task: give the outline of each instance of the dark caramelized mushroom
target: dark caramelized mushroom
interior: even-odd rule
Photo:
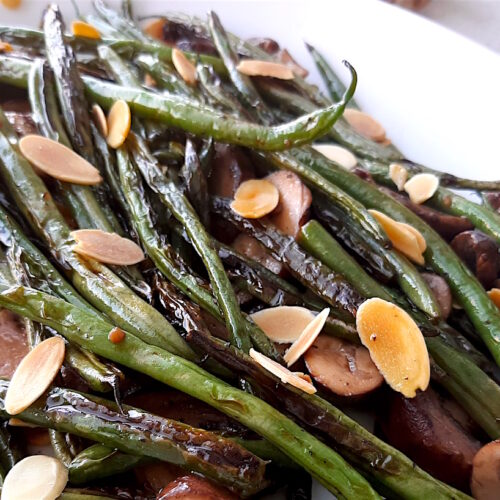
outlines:
[[[276,54],[280,50],[280,46],[277,41],[273,39],[265,37],[258,37],[256,38],[252,38],[248,40],[249,43],[258,47],[267,53],[271,55]]]
[[[500,497],[500,440],[496,440],[485,445],[478,451],[474,457],[472,464],[471,490],[473,495],[476,500],[498,500]]]
[[[222,487],[218,486],[203,478],[193,475],[185,475],[174,480],[157,495],[156,500],[171,500],[175,499],[192,500],[236,500],[237,497]]]
[[[22,319],[16,315],[6,310],[0,310],[0,377],[6,377],[10,378],[13,374],[19,363],[28,352],[29,350],[26,337]]]
[[[445,279],[440,276],[436,274],[430,273],[421,273],[423,277],[436,299],[439,305],[442,314],[442,318],[446,320],[451,312],[452,304],[452,296],[451,291]]]
[[[248,235],[240,233],[231,246],[240,253],[256,261],[271,271],[276,274],[282,273],[283,269],[282,264],[269,255],[263,246],[254,238]]]
[[[338,338],[331,337],[326,335],[320,335],[311,347],[304,355],[304,359],[309,372],[313,379],[336,394],[342,396],[358,396],[366,394],[380,387],[384,379],[371,359],[368,351],[365,347],[356,345]]]

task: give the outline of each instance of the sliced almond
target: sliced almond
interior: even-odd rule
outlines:
[[[9,52],[13,51],[13,48],[11,44],[7,42],[0,41],[0,53],[5,52]]]
[[[167,21],[163,18],[159,18],[151,21],[145,26],[143,31],[150,36],[155,39],[160,40],[164,40],[164,28]]]
[[[389,385],[395,390],[407,397],[415,397],[417,389],[425,390],[429,384],[430,376],[430,361],[423,335],[410,315],[396,305],[378,298],[370,298],[359,307],[356,317],[356,327],[362,343],[369,350],[371,358]]]
[[[251,318],[273,342],[282,343],[292,343],[296,341],[309,323],[314,320],[315,316],[311,311],[303,307],[295,306],[281,306],[264,309],[250,315]]]
[[[309,394],[312,394],[316,392],[316,388],[310,383],[273,360],[251,348],[249,352],[250,357],[263,367],[263,368],[277,376],[283,383],[287,383],[300,389]]]
[[[109,146],[115,149],[119,148],[125,141],[130,130],[131,124],[131,113],[128,104],[122,100],[118,100],[112,106],[108,114],[107,121],[108,129],[107,142]]]
[[[231,205],[232,210],[242,217],[253,219],[260,218],[272,212],[278,204],[279,200],[279,190],[270,182],[263,179],[252,179],[242,183],[235,192],[234,199]]]
[[[286,49],[282,49],[279,55],[280,61],[287,66],[292,70],[294,74],[302,78],[306,78],[309,74],[308,70],[299,65],[294,59],[291,55]]]
[[[187,58],[183,52],[175,48],[172,51],[172,61],[175,68],[180,75],[184,81],[190,85],[195,85],[197,81],[197,73],[195,65]]]
[[[74,20],[71,25],[71,30],[73,34],[78,37],[81,37],[93,39],[97,39],[97,40],[101,38],[100,32],[92,25],[82,21],[78,20]]]
[[[396,163],[392,163],[389,167],[389,174],[391,179],[397,187],[399,191],[403,191],[404,186],[408,179],[408,171],[400,164]]]
[[[107,138],[108,134],[108,125],[105,113],[99,105],[95,103],[92,107],[92,114],[93,120],[96,126],[104,138]]]
[[[63,491],[68,481],[68,470],[61,461],[55,458],[43,455],[33,455],[25,458],[14,465],[5,478],[2,488],[2,500],[53,500],[59,497]]]
[[[326,157],[330,160],[338,164],[344,168],[350,170],[356,167],[357,163],[357,159],[354,154],[345,148],[334,144],[317,144],[312,146],[314,149]]]
[[[94,229],[75,230],[71,234],[78,244],[73,247],[73,251],[79,254],[96,260],[105,264],[122,265],[132,265],[142,261],[145,257],[140,247],[130,239],[124,238],[115,233],[110,233]]]
[[[406,224],[398,222],[377,210],[369,209],[368,211],[380,224],[396,249],[413,261],[420,265],[424,265],[425,261],[423,254],[426,247],[426,243],[424,237],[414,228],[410,227]]]
[[[8,425],[14,427],[34,428],[38,428],[40,427],[36,425],[22,420],[15,417],[13,417],[8,420]]]
[[[414,176],[404,184],[404,188],[413,203],[420,204],[430,199],[435,193],[439,186],[439,180],[437,176],[429,173],[422,173]]]
[[[98,170],[83,158],[67,147],[54,140],[38,135],[26,135],[19,142],[19,147],[21,152],[26,159],[41,171],[59,180],[76,184],[87,185],[99,184],[102,180]]]
[[[17,9],[21,4],[21,0],[1,0],[1,4],[7,8],[12,9]]]
[[[325,308],[306,326],[299,337],[286,352],[283,359],[287,363],[287,367],[293,365],[312,345],[320,333],[328,317],[330,310],[329,308]]]
[[[48,389],[61,367],[64,359],[65,351],[65,345],[64,340],[59,337],[52,337],[40,343],[25,356],[18,366],[10,382],[5,398],[5,410],[11,415],[15,415],[20,413],[27,408],[34,402]]]
[[[376,142],[383,142],[386,138],[386,132],[383,126],[376,120],[368,114],[358,110],[350,108],[346,108],[344,112],[343,116],[356,132]]]
[[[295,76],[291,68],[284,64],[266,61],[246,59],[239,62],[236,69],[241,73],[250,76],[258,76],[271,77],[284,80],[289,80],[294,79]]]
[[[496,306],[500,309],[500,289],[498,288],[493,288],[487,292],[488,295],[490,299],[494,302]]]

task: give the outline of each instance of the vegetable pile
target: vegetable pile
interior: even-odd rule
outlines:
[[[126,0],[120,13],[95,0],[93,14],[78,16],[67,33],[57,4],[44,10],[41,31],[0,25],[0,328],[2,370],[0,382],[0,474],[3,500],[34,498],[84,500],[109,498],[160,499],[248,498],[286,488],[288,498],[311,498],[311,477],[340,499],[404,498],[489,499],[500,497],[500,220],[497,199],[500,182],[463,179],[411,162],[392,144],[382,124],[362,111],[354,100],[357,72],[346,62],[350,82],[346,88],[317,49],[307,46],[327,88],[328,98],[305,79],[308,72],[272,39],[243,40],[226,31],[214,11],[205,20],[162,14],[139,23]],[[376,417],[373,433],[342,411],[354,407]],[[471,188],[483,196],[477,204],[456,191]]]

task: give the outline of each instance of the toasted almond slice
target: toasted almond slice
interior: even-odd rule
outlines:
[[[84,185],[92,185],[100,183],[102,180],[98,170],[83,158],[67,147],[51,139],[38,135],[26,135],[19,142],[19,147],[21,152],[26,159],[41,171],[57,179],[67,182]]]
[[[376,210],[370,209],[368,211],[380,224],[396,249],[418,264],[422,266],[425,262],[422,252],[422,244],[426,242],[422,235],[417,238],[415,229],[409,230],[405,224],[396,221],[384,214]]]
[[[328,317],[330,310],[329,308],[325,308],[306,326],[299,337],[286,352],[283,359],[287,364],[287,366],[291,366],[309,349],[316,339],[321,331]]]
[[[475,455],[472,461],[472,472],[470,485],[474,500],[498,500],[500,491],[500,440],[495,440],[482,447]]]
[[[247,59],[239,62],[236,69],[241,73],[250,76],[260,76],[271,77],[284,80],[289,80],[294,79],[295,76],[291,68],[283,64],[273,62]]]
[[[27,408],[42,395],[51,384],[62,365],[65,353],[65,345],[64,340],[59,337],[52,337],[40,343],[25,356],[18,366],[10,382],[5,398],[5,410],[11,415],[15,415],[21,412]]]
[[[73,34],[78,37],[81,37],[93,39],[97,39],[97,40],[101,38],[100,32],[92,25],[82,21],[78,20],[74,20],[71,25],[71,30]]]
[[[131,122],[131,113],[128,104],[122,100],[118,100],[112,106],[108,114],[107,121],[108,129],[107,142],[109,146],[115,149],[119,148],[125,141],[130,130]]]
[[[354,168],[357,164],[357,159],[354,154],[345,148],[334,144],[317,144],[312,146],[315,150],[322,154],[330,160],[338,164],[344,168],[349,170]]]
[[[36,425],[28,422],[26,422],[15,417],[13,417],[8,420],[8,425],[14,427],[36,428],[40,427]]]
[[[391,179],[397,187],[399,191],[403,191],[405,183],[408,179],[408,172],[405,167],[400,164],[396,163],[391,163],[389,167],[389,174]]]
[[[53,500],[59,497],[64,489],[68,481],[68,471],[62,462],[55,458],[43,455],[33,455],[25,458],[17,463],[9,472],[6,477],[2,487],[2,500],[26,500],[30,499],[45,500]]]
[[[429,173],[422,173],[414,176],[404,184],[404,188],[413,203],[420,204],[430,199],[435,193],[439,185],[439,180],[437,176]]]
[[[108,125],[105,113],[100,106],[96,102],[92,106],[92,114],[93,120],[96,126],[104,138],[107,138],[108,134]]]
[[[316,388],[310,383],[273,360],[251,348],[249,354],[253,359],[265,369],[276,376],[284,383],[288,383],[300,389],[309,394],[312,394],[316,392]]]
[[[197,81],[197,73],[195,65],[187,58],[183,52],[175,48],[172,51],[172,61],[175,68],[185,82],[190,85],[195,85]]]
[[[284,64],[292,70],[295,75],[305,79],[309,74],[308,70],[299,65],[290,54],[287,49],[282,49],[279,54],[280,62]]]
[[[386,131],[380,123],[368,114],[358,110],[350,108],[346,108],[344,112],[343,116],[356,132],[374,141],[383,142],[386,138]]]
[[[427,248],[426,241],[423,235],[415,228],[409,224],[400,222],[397,222],[398,225],[403,228],[406,229],[413,234],[416,238],[419,249],[422,253],[425,252],[426,248]]]
[[[150,36],[158,40],[163,40],[164,36],[163,37],[163,32],[166,22],[165,18],[159,18],[151,21],[145,26],[143,31]]]
[[[430,361],[423,335],[410,315],[396,305],[378,298],[370,298],[359,307],[356,317],[356,327],[362,343],[369,350],[371,358],[389,385],[395,390],[407,397],[415,397],[417,389],[425,390],[429,384],[430,376]]]
[[[21,0],[1,0],[1,4],[10,9],[17,9],[21,4]]]
[[[94,229],[84,229],[71,232],[72,237],[76,240],[77,244],[73,247],[73,251],[83,256],[92,258],[102,263],[118,265],[132,265],[144,260],[145,256],[140,247],[130,239],[124,238],[115,233],[110,233]]]
[[[499,309],[500,307],[500,289],[498,288],[492,288],[492,289],[487,292],[487,293],[490,298],[495,304]]]
[[[296,341],[309,323],[314,320],[315,316],[311,311],[303,307],[295,306],[280,306],[264,309],[250,315],[251,318],[273,342],[282,343],[292,343]]]
[[[11,44],[7,42],[0,41],[0,53],[5,52],[9,52],[13,51],[13,48]]]
[[[260,218],[272,212],[278,204],[279,200],[279,190],[270,182],[263,179],[251,179],[242,183],[235,192],[234,199],[231,205],[232,210],[236,212],[240,216],[251,219],[255,219]]]

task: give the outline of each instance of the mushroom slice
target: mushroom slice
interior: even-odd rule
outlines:
[[[252,179],[242,183],[235,192],[234,199],[231,205],[232,210],[242,217],[253,219],[260,218],[272,212],[278,204],[279,200],[279,190],[270,182],[263,179]]]
[[[53,500],[59,497],[64,489],[68,481],[68,471],[62,462],[55,458],[43,455],[35,455],[27,457],[15,464],[6,477],[2,487],[2,500],[22,500],[26,499],[49,500]]]
[[[65,343],[63,339],[59,337],[53,337],[43,341],[39,344],[25,356],[18,366],[10,382],[5,398],[5,410],[11,415],[17,415],[27,408],[43,394],[51,384],[61,367],[64,360],[65,350]]]
[[[123,265],[132,265],[144,260],[145,256],[140,247],[133,241],[122,237],[115,233],[110,233],[94,229],[84,229],[71,232],[71,236],[76,240],[77,244],[73,247],[73,251],[83,256],[92,258],[98,261],[106,264]]]
[[[437,176],[429,173],[422,173],[414,176],[404,184],[404,189],[408,194],[412,202],[416,204],[421,204],[430,199],[435,193],[439,186],[439,180]]]
[[[271,256],[258,240],[244,233],[240,233],[232,243],[233,248],[242,254],[259,263],[275,274],[280,275],[283,271],[283,265]]]
[[[115,149],[119,148],[125,141],[129,133],[131,125],[131,113],[127,102],[121,100],[117,100],[110,109],[107,120],[108,129],[107,142],[109,146]]]
[[[241,73],[250,76],[258,76],[271,77],[279,79],[288,80],[294,79],[295,76],[291,68],[284,64],[266,61],[246,59],[239,62],[236,69]]]
[[[172,51],[172,61],[175,68],[185,82],[190,85],[195,85],[197,81],[197,73],[195,65],[188,59],[183,52],[175,48]]]
[[[389,385],[396,391],[407,397],[415,397],[417,389],[425,390],[429,384],[430,374],[430,361],[423,335],[414,321],[404,310],[393,304],[378,298],[370,298],[359,307],[356,317],[356,327],[362,343],[368,348],[371,358]]]
[[[300,389],[309,394],[312,394],[316,392],[316,388],[312,384],[305,380],[295,373],[289,370],[273,360],[251,348],[249,352],[250,357],[265,369],[279,378],[283,383],[287,383]]]
[[[403,191],[406,183],[408,179],[408,172],[405,167],[400,164],[396,163],[392,163],[389,167],[389,174],[391,179],[397,187],[398,191]]]
[[[478,451],[474,457],[472,465],[471,489],[473,496],[476,500],[498,500],[500,493],[500,440],[496,440],[485,445]]]
[[[78,20],[74,20],[71,25],[71,30],[74,36],[99,40],[101,37],[100,32],[92,25],[85,22]]]
[[[314,380],[338,395],[347,397],[364,395],[380,387],[384,380],[379,371],[371,359],[368,351],[365,347],[353,344],[345,340],[321,334],[305,354],[304,359],[309,372]]]
[[[370,209],[368,211],[380,224],[396,249],[418,264],[423,265],[425,261],[422,254],[426,247],[426,243],[424,237],[414,228],[406,224],[399,222],[376,210]]]
[[[109,132],[108,127],[106,116],[103,110],[98,104],[94,103],[92,106],[92,114],[93,120],[100,133],[106,138]]]
[[[489,297],[500,310],[500,289],[498,288],[491,288],[487,293]]]
[[[347,149],[341,146],[333,144],[316,144],[311,147],[332,161],[339,164],[339,165],[348,170],[355,168],[358,162],[356,156]]]
[[[325,308],[306,326],[298,338],[286,352],[283,359],[287,363],[287,367],[293,365],[312,345],[322,330],[330,312],[330,308]]]
[[[356,132],[376,142],[383,142],[386,138],[386,132],[383,126],[376,120],[368,114],[358,110],[350,108],[344,110],[343,116]]]
[[[186,475],[175,479],[171,482],[158,493],[156,499],[159,500],[236,500],[236,496],[224,488],[211,482],[205,478],[194,475]]]
[[[292,343],[296,341],[307,326],[315,319],[315,315],[309,310],[303,307],[295,306],[281,306],[264,309],[250,315],[251,318],[273,342],[282,343]]]
[[[19,142],[19,147],[21,152],[25,158],[42,172],[62,181],[76,184],[87,185],[99,184],[102,180],[98,170],[83,158],[67,147],[51,139],[39,135],[31,134],[23,137]]]
[[[433,273],[420,273],[426,282],[438,303],[441,311],[441,316],[445,321],[450,314],[452,307],[452,296],[450,288],[445,279],[438,275]]]

